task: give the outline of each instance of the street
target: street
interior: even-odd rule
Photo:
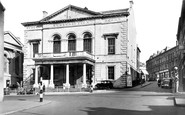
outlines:
[[[174,106],[173,100],[173,96],[170,89],[163,89],[158,87],[156,82],[151,82],[144,86],[137,86],[137,87],[120,90],[114,92],[108,93],[102,93],[76,94],[52,95],[53,96],[45,95],[44,97],[44,101],[51,101],[50,103],[40,106],[27,109],[10,114],[12,115],[105,115],[114,115],[112,114],[121,115],[162,115],[166,114],[171,115],[180,115],[184,114],[185,108],[185,107],[180,107]],[[31,101],[38,101],[40,97],[36,96],[7,96],[4,101],[8,100]]]

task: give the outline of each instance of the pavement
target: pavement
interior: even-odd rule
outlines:
[[[32,100],[34,101],[22,100],[6,100],[2,102],[0,102],[0,115],[5,115],[12,114],[12,113],[25,110],[41,106],[48,104],[53,102],[51,101],[44,100],[43,102],[39,102],[38,100],[36,101]],[[173,96],[174,102],[174,106],[184,106],[185,108],[185,92],[181,93],[174,93]],[[90,92],[45,92],[45,95],[57,95],[74,94],[90,94]],[[120,90],[95,90],[94,89],[93,94],[96,93],[112,93]],[[150,82],[146,82],[142,87],[144,87],[151,84]]]
[[[47,104],[51,103],[51,101],[45,101],[41,102],[37,101],[29,101],[21,100],[11,101],[5,100],[7,101],[0,102],[0,115],[6,115],[14,113],[20,111],[26,110],[32,108],[41,106]]]
[[[185,92],[177,92],[179,93],[175,93],[173,94],[174,98],[173,97],[174,101],[174,105],[177,106],[181,106],[185,107]]]

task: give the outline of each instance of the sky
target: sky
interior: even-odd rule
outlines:
[[[141,50],[140,59],[141,62],[146,62],[152,54],[162,50],[167,46],[171,48],[176,45],[176,38],[178,23],[180,15],[182,3],[182,0],[133,0],[134,4],[133,6],[137,33],[136,37],[138,46]],[[24,27],[20,24],[24,22],[37,21],[43,18],[42,12],[47,11],[49,15],[61,9],[70,4],[83,8],[86,7],[90,10],[98,12],[102,11],[120,9],[128,8],[130,6],[129,3],[130,0],[0,0],[5,8],[5,19],[4,30],[12,32],[16,37],[20,37],[21,41],[24,42]]]

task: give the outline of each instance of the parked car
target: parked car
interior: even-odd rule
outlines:
[[[161,88],[165,88],[163,87],[168,88],[172,88],[172,79],[170,78],[164,78],[163,80],[162,78],[161,84]]]
[[[113,88],[113,84],[112,81],[108,80],[102,80],[101,82],[96,84],[95,87],[98,89],[112,89]]]

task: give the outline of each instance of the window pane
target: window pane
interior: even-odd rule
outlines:
[[[70,34],[68,38],[68,51],[76,51],[76,36],[74,34]]]
[[[108,67],[108,79],[114,79],[114,66],[110,67]]]
[[[57,41],[54,41],[54,45],[53,52],[56,53],[60,53],[61,52],[60,48],[61,50],[61,42]]]
[[[115,54],[115,38],[108,38],[108,54]]]
[[[87,51],[91,53],[91,46],[92,48],[91,43],[91,39],[84,39],[84,51]]]
[[[68,51],[76,51],[76,40],[69,40],[68,43]]]
[[[60,37],[59,36],[55,36],[54,39],[53,48],[53,52],[56,53],[60,53],[61,51],[61,44]]]
[[[33,44],[33,57],[35,57],[35,54],[38,53],[38,44]]]

